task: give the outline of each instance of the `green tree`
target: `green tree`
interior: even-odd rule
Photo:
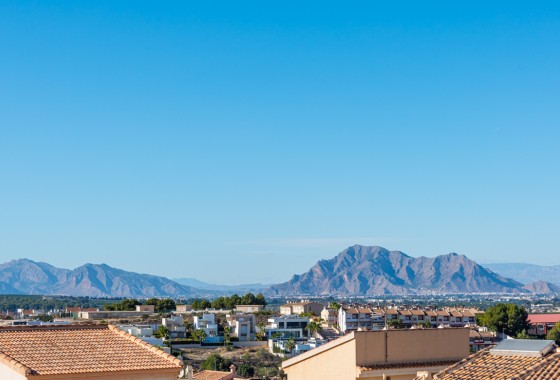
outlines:
[[[259,341],[263,340],[266,335],[266,329],[265,331],[266,324],[262,322],[257,324],[257,328],[256,337]]]
[[[255,304],[260,305],[266,306],[267,304],[266,300],[263,294],[262,293],[258,293],[256,296],[255,300]]]
[[[514,337],[521,333],[522,331],[527,329],[528,325],[527,319],[528,315],[527,311],[523,307],[509,303],[507,304],[499,303],[494,306],[486,310],[486,312],[478,317],[478,324],[488,327],[490,330],[504,333]]]
[[[295,341],[293,337],[290,337],[286,342],[284,346],[285,346],[286,350],[288,350],[289,353],[293,353],[292,352],[296,346],[296,345]]]
[[[231,328],[229,325],[225,325],[227,326],[224,326],[224,346],[228,346],[230,343],[230,338]]]
[[[169,338],[169,330],[166,326],[160,325],[157,331],[157,336],[158,334],[160,338],[167,339]]]
[[[206,338],[206,333],[205,331],[201,329],[198,329],[194,331],[193,334],[194,339],[198,341],[202,344],[203,342]]]
[[[201,364],[201,368],[205,370],[228,371],[232,363],[229,359],[223,357],[216,353],[212,354],[205,360]]]
[[[560,322],[558,322],[547,334],[547,339],[554,340],[558,346],[559,344],[560,346]]]
[[[395,318],[397,319],[391,319],[387,320],[387,325],[392,328],[398,329],[402,329],[404,327],[404,323],[403,322],[400,318]]]
[[[431,328],[432,326],[431,322],[428,320],[424,320],[420,325],[421,327],[426,328]]]
[[[244,363],[242,363],[237,370],[237,373],[242,376],[248,378],[249,378],[253,377],[255,373],[255,369],[251,365]]]
[[[316,332],[318,332],[320,330],[320,326],[321,327],[319,323],[315,321],[311,321],[307,324],[306,328],[312,337]]]

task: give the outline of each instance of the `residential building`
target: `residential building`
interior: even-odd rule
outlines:
[[[247,379],[237,374],[235,365],[230,365],[230,372],[219,371],[205,370],[198,373],[194,375],[193,380],[226,380],[243,379]]]
[[[230,336],[236,337],[241,341],[249,341],[255,339],[256,331],[256,320],[255,315],[251,314],[233,314],[231,315],[226,315],[226,320],[231,329]]]
[[[310,319],[306,317],[301,317],[294,315],[284,315],[282,316],[272,317],[268,318],[268,324],[265,329],[268,338],[291,338],[289,337],[298,338],[309,337],[308,330],[305,329],[310,321]]]
[[[140,317],[144,315],[148,315],[152,312],[144,311],[81,311],[77,314],[79,319],[95,320],[112,319],[125,319],[135,317]]]
[[[40,326],[28,327],[24,326],[0,328],[0,379],[9,380],[41,379],[72,380],[84,379],[131,380],[176,380],[183,366],[182,362],[174,357],[111,325],[67,325],[63,326]]]
[[[136,311],[139,312],[145,312],[154,313],[155,311],[155,305],[136,305]]]
[[[190,305],[176,305],[176,313],[186,313],[191,311],[192,310],[192,306]]]
[[[556,313],[549,313],[547,314],[529,314],[528,317],[529,328],[527,330],[527,334],[533,336],[541,337],[546,336],[549,331],[560,321],[560,314]]]
[[[183,317],[179,315],[180,316],[174,316],[166,318],[162,318],[162,325],[168,329],[170,339],[171,338],[186,338],[187,334],[186,328],[183,322],[184,322]]]
[[[254,313],[259,312],[263,310],[265,306],[263,305],[236,305],[235,309],[237,313]]]
[[[323,305],[319,303],[311,301],[303,301],[299,302],[290,302],[281,306],[280,307],[280,314],[285,315],[294,315],[292,314],[299,315],[305,313],[313,314],[319,316],[323,308]]]
[[[289,380],[319,380],[327,379],[348,380],[365,379],[380,380],[384,379],[399,380],[411,380],[415,378],[418,371],[425,371],[431,375],[469,356],[469,330],[461,327],[456,329],[415,329],[372,331],[355,331],[307,352],[282,362],[282,367]]]
[[[207,340],[211,340],[213,338],[218,336],[218,325],[215,321],[215,315],[211,313],[203,313],[202,317],[194,316],[194,327],[196,330],[201,329],[206,333]]]
[[[338,312],[336,309],[324,307],[320,314],[321,319],[323,320],[322,325],[323,323],[323,326],[331,327],[338,323]]]
[[[551,380],[560,378],[560,355],[553,340],[538,340],[508,339],[499,343],[494,347],[480,351],[457,363],[441,371],[433,376],[433,380],[470,380],[474,379],[481,380],[511,379],[520,380]],[[429,377],[419,377],[418,380],[429,379]]]
[[[495,345],[499,339],[498,338],[496,333],[489,331],[486,328],[482,329],[482,328],[478,330],[476,329],[470,329],[469,336],[469,343],[472,352],[477,352],[488,347]]]

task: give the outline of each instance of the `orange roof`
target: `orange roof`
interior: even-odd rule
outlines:
[[[426,313],[426,315],[431,316],[437,316],[437,313],[435,311],[431,310],[427,310]]]
[[[411,313],[414,315],[425,315],[424,311],[422,310],[413,309],[412,311],[411,309]]]
[[[204,370],[194,375],[194,380],[220,380],[241,379],[245,379],[245,378],[235,373],[231,372],[216,371],[208,370]]]
[[[0,361],[23,375],[59,375],[70,374],[103,373],[121,371],[175,371],[179,372],[182,367],[181,361],[157,348],[113,326],[101,325],[57,325],[52,326],[19,326],[0,328]]]
[[[449,313],[447,311],[443,311],[439,310],[440,311],[436,311],[436,314],[439,316],[449,316]]]
[[[357,310],[361,313],[366,314],[371,314],[372,312],[372,310],[368,308],[360,308]]]
[[[399,314],[402,315],[408,316],[412,315],[411,311],[407,310],[399,310]]]
[[[488,348],[473,355],[442,371],[433,377],[436,380],[470,380],[474,379],[481,380],[512,379],[526,380],[547,379],[556,379],[560,378],[560,353],[552,353],[543,357],[509,356],[491,355]]]

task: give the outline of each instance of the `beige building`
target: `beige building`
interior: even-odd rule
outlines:
[[[189,312],[192,310],[192,306],[190,305],[185,304],[183,305],[176,305],[176,312],[179,313],[184,313]]]
[[[264,309],[264,305],[237,305],[235,309],[236,309],[236,312],[241,313],[252,313],[261,311]]]
[[[28,379],[45,380],[83,380],[87,379],[128,380],[176,380],[183,366],[181,361],[157,348],[111,325],[52,325],[50,326],[21,326],[0,328],[0,380],[24,380]]]
[[[136,305],[136,311],[139,312],[145,312],[154,313],[155,311],[155,305]]]
[[[431,375],[469,356],[469,330],[462,328],[449,328],[447,329],[416,329],[372,331],[357,331],[332,341],[308,352],[282,362],[283,371],[288,375],[288,380],[322,380],[326,379],[349,380],[365,379],[386,380],[413,380],[419,371],[426,371]]]
[[[315,315],[320,316],[321,312],[323,309],[323,305],[319,303],[311,301],[304,301],[300,302],[290,302],[281,306],[280,307],[280,313],[283,315],[289,315],[296,314],[298,315],[304,313],[311,313]]]

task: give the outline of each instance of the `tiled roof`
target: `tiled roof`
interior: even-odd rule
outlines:
[[[475,354],[440,372],[433,378],[437,380],[470,380],[474,379],[481,380],[526,380],[549,379],[556,379],[560,378],[560,353],[554,352],[543,357],[509,356],[491,355],[488,348]]]
[[[556,323],[560,321],[560,314],[554,314],[550,313],[548,314],[529,314],[528,317],[528,322],[531,323]]]
[[[437,367],[448,366],[456,363],[456,360],[449,360],[445,361],[436,361],[422,362],[400,363],[394,363],[388,364],[386,363],[378,365],[374,365],[365,367],[359,367],[363,371],[384,370],[388,369],[413,368],[423,367],[421,368],[433,367]]]
[[[411,313],[414,315],[425,315],[425,314],[423,310],[419,310],[413,309],[415,310],[411,310]]]
[[[208,370],[204,370],[194,375],[194,380],[220,380],[241,379],[245,379],[245,378],[235,373],[230,372],[216,371]]]
[[[52,375],[98,373],[126,371],[177,370],[177,374],[182,367],[181,361],[153,346],[113,326],[101,325],[64,325],[62,326],[23,326],[0,328],[0,361],[24,375]]]

